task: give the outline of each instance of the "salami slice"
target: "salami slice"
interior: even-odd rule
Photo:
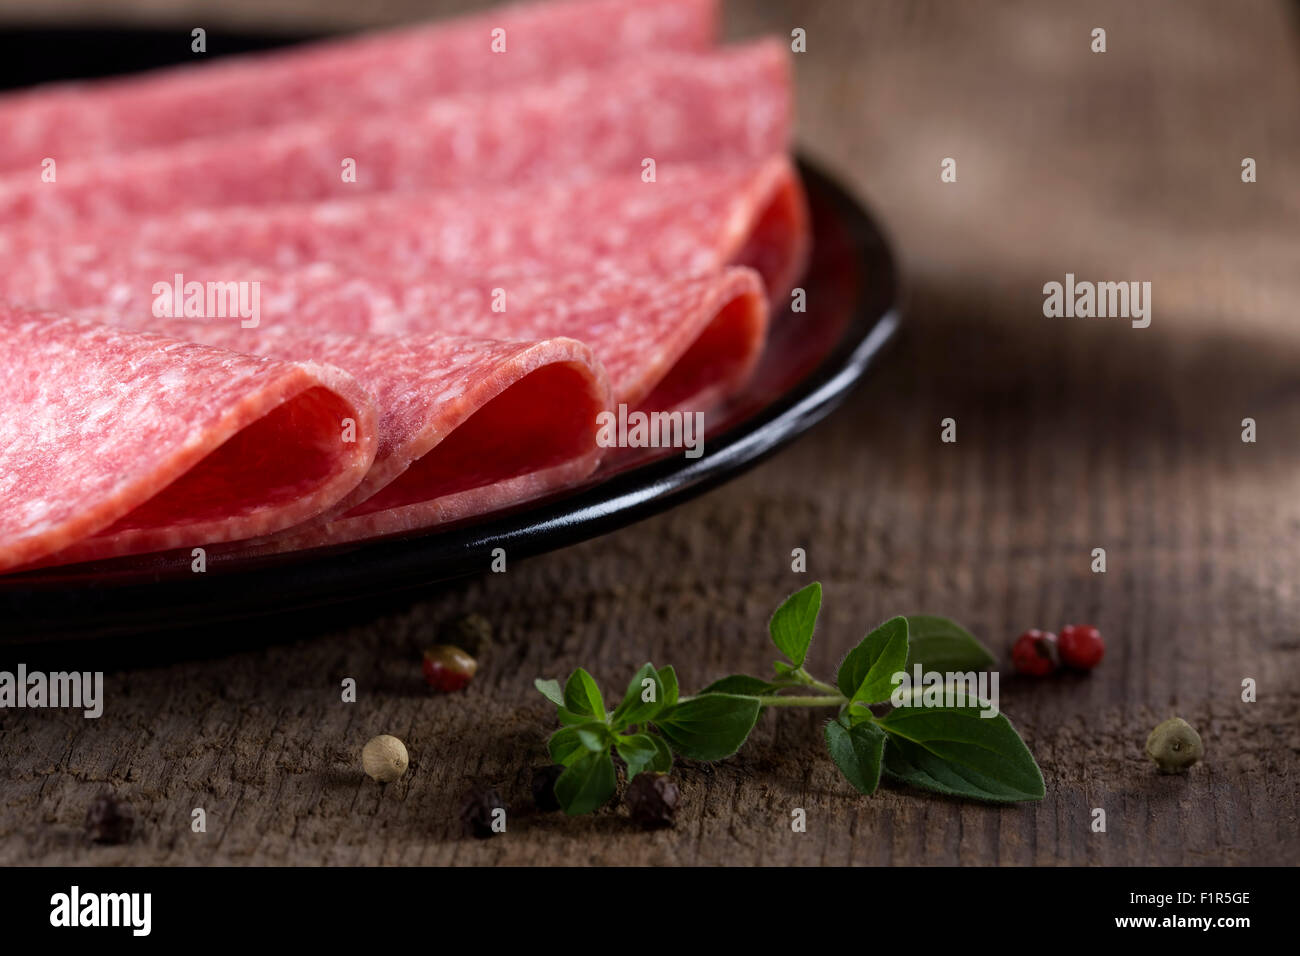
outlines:
[[[165,333],[230,350],[250,351],[291,361],[311,360],[334,365],[351,374],[373,397],[378,414],[376,458],[363,480],[345,498],[319,516],[318,520],[348,511],[383,490],[387,508],[416,506],[429,516],[426,523],[515,503],[588,475],[596,466],[601,451],[595,443],[597,415],[611,406],[607,376],[586,345],[565,337],[536,341],[498,341],[446,335],[364,336],[280,328],[249,330],[229,322],[172,320],[159,323]]]
[[[571,0],[567,2],[504,7],[473,17],[156,72],[137,77],[86,84],[66,84],[10,95],[0,100],[0,168],[26,170],[39,177],[45,158],[64,164],[86,158],[272,126],[331,111],[377,112],[459,91],[497,89],[575,69],[612,63],[643,51],[702,50],[712,42],[716,27],[716,0]]]
[[[246,205],[352,197],[363,193],[412,191],[575,178],[620,170],[639,170],[645,157],[658,163],[762,159],[787,148],[790,123],[790,89],[786,49],[771,40],[707,55],[662,54],[604,71],[575,73],[522,90],[445,98],[382,114],[333,114],[277,128],[272,136],[261,130],[163,149],[61,165],[56,183],[42,183],[26,172],[0,180],[0,221],[12,227],[37,220],[46,229],[99,220],[117,221],[207,206]]]
[[[62,562],[226,541],[269,533],[306,520],[337,503],[363,480],[375,456],[375,414],[368,397],[350,376],[328,365],[253,357],[156,335],[130,332],[73,319],[0,307],[0,435],[0,571],[44,560]]]
[[[40,303],[57,298],[59,285],[73,280],[97,284],[110,293],[117,277],[135,275],[141,260],[171,263],[169,274],[245,261],[251,267],[294,269],[331,261],[345,271],[472,275],[481,278],[583,274],[612,278],[701,275],[729,264],[750,265],[764,278],[772,298],[784,297],[802,270],[808,247],[808,219],[802,189],[788,160],[782,155],[756,164],[680,164],[659,168],[654,182],[643,181],[639,169],[597,181],[506,189],[453,190],[405,195],[374,195],[346,201],[201,211],[89,229],[62,240],[33,229],[17,230],[0,238],[7,266],[2,296],[12,301]]]
[[[311,349],[311,338],[326,330],[354,335],[410,336],[433,333],[511,339],[575,338],[587,344],[607,369],[615,402],[652,410],[706,410],[745,381],[762,352],[769,313],[761,280],[755,272],[742,266],[688,278],[604,280],[587,276],[522,277],[506,281],[451,277],[440,280],[381,271],[366,275],[345,273],[328,264],[290,272],[233,268],[170,277],[162,264],[141,264],[134,276],[119,276],[111,294],[76,275],[49,287],[47,305],[112,324],[166,331],[242,351],[262,352],[264,331],[297,333],[308,344],[301,357],[328,359]],[[258,284],[262,301],[255,327],[249,329],[226,300],[208,302],[207,291],[221,288],[233,275]],[[155,311],[182,315],[189,303],[191,314],[209,316],[202,326],[219,326],[221,339],[202,337],[195,321],[172,326],[155,318]],[[157,295],[153,286],[161,277],[165,294]],[[363,377],[340,359],[335,363]]]
[[[595,468],[600,451],[594,441],[597,413],[618,402],[648,410],[706,410],[738,385],[760,355],[768,314],[762,284],[754,271],[736,267],[714,275],[668,282],[594,283],[583,277],[521,281],[506,313],[493,313],[493,290],[467,282],[411,288],[391,279],[385,284],[329,274],[314,275],[285,302],[285,311],[248,330],[232,319],[162,320],[151,318],[145,302],[113,312],[114,321],[132,321],[208,344],[286,358],[324,360],[347,370],[372,392],[379,410],[377,455],[369,475],[347,498],[305,529],[281,535],[261,548],[274,551],[346,541],[432,525],[526,500],[583,478]],[[485,328],[539,336],[564,327],[581,334],[607,361],[617,390],[612,401],[590,351],[567,338],[535,342],[501,342],[427,333],[436,325],[475,331]],[[359,334],[320,331],[329,327],[350,329]]]

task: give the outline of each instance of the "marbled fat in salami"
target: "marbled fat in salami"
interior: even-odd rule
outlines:
[[[534,341],[499,341],[441,334],[362,336],[291,328],[243,329],[238,323],[174,319],[155,324],[168,334],[213,346],[294,361],[310,360],[337,366],[350,374],[372,395],[377,412],[375,459],[364,479],[343,499],[314,518],[319,521],[347,512],[384,490],[388,506],[408,510],[407,524],[426,526],[470,513],[476,508],[493,509],[518,502],[587,475],[596,467],[600,451],[594,441],[596,416],[611,406],[607,375],[586,345],[565,337]]]
[[[296,332],[306,339],[327,330],[360,337],[440,334],[534,340],[560,336],[578,338],[589,345],[608,373],[615,403],[655,410],[706,410],[744,383],[762,353],[769,313],[761,278],[751,268],[733,267],[693,277],[612,279],[570,275],[481,280],[466,276],[444,278],[379,271],[362,275],[324,264],[295,271],[247,270],[240,266],[183,275],[184,284],[203,291],[235,274],[260,285],[261,301],[257,327],[244,329],[238,317],[212,318],[176,325],[154,317],[154,282],[173,280],[162,263],[140,263],[134,276],[121,275],[110,293],[74,274],[48,290],[48,305],[104,323],[159,330],[252,353],[262,353],[266,332]]]
[[[0,99],[0,274],[0,400],[0,571],[198,545],[241,555],[355,541],[484,514],[582,480],[600,464],[596,415],[617,405],[656,410],[708,410],[737,390],[758,363],[772,303],[782,302],[803,271],[810,239],[803,189],[787,157],[791,108],[787,50],[775,40],[707,53],[715,26],[714,0],[572,0],[550,5],[500,8],[473,18],[110,82],[50,87]],[[176,288],[257,288],[257,318],[188,307],[188,291],[160,310],[174,280]],[[35,181],[43,157],[57,160],[58,177]]]
[[[74,279],[110,290],[121,276],[136,276],[140,260],[169,264],[169,273],[199,270],[236,271],[241,261],[249,268],[296,269],[327,261],[346,271],[470,275],[485,279],[573,274],[615,278],[701,275],[732,263],[756,268],[774,299],[783,297],[803,269],[809,242],[807,212],[799,180],[784,155],[751,164],[665,164],[648,183],[635,170],[599,180],[524,187],[450,190],[402,195],[382,194],[343,201],[207,210],[86,228],[71,236],[50,235],[29,227],[0,235],[0,250],[7,267],[1,292],[9,301],[42,304],[58,295],[57,286]]]
[[[38,178],[47,157],[67,171],[98,156],[224,135],[250,128],[264,129],[333,111],[377,112],[460,91],[498,89],[553,77],[564,71],[608,64],[649,51],[700,51],[713,42],[717,19],[716,0],[567,0],[563,2],[502,7],[471,17],[206,63],[196,54],[196,64],[152,72],[138,77],[43,87],[0,98],[0,171],[23,170]],[[220,35],[214,30],[208,40],[210,53],[220,52]]]
[[[370,398],[349,375],[329,365],[249,356],[152,334],[136,333],[62,317],[0,307],[0,504],[0,571],[40,561],[64,562],[213,543],[268,534],[310,518],[344,498],[369,472],[377,446],[374,410]]]
[[[139,216],[166,214],[180,209],[345,198],[372,192],[400,192],[583,178],[622,170],[639,174],[646,157],[660,163],[761,159],[787,149],[790,126],[788,51],[777,41],[765,41],[708,54],[657,54],[606,70],[573,73],[521,89],[434,99],[379,114],[333,113],[278,127],[271,136],[263,129],[62,167],[55,183],[43,183],[27,172],[0,178],[0,221],[11,228],[34,221],[44,230],[73,227],[98,220],[117,224]]]

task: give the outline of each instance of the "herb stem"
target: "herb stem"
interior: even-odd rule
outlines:
[[[837,692],[833,695],[791,696],[782,696],[774,695],[757,697],[762,706],[789,707],[816,707],[841,706],[847,702],[848,698]]]
[[[809,681],[809,686],[828,694],[834,695],[841,698],[842,700],[846,700],[840,692],[838,688],[818,680],[813,679]]]
[[[789,681],[818,690],[828,694],[837,695],[841,692],[838,688],[816,679],[803,667],[799,667],[790,672],[786,679],[777,683]]]

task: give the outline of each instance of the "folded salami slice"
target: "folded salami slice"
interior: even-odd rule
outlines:
[[[57,160],[59,170],[86,158],[275,125],[334,110],[365,112],[386,110],[454,92],[500,88],[561,72],[612,63],[642,51],[702,50],[712,42],[716,27],[716,0],[573,0],[557,3],[505,7],[468,18],[161,71],[126,79],[44,87],[0,99],[0,170],[27,170],[39,178],[45,157]]]
[[[145,297],[111,312],[111,321],[133,323],[225,348],[281,357],[327,361],[351,373],[374,394],[379,413],[379,445],[372,471],[347,498],[305,529],[279,536],[261,549],[273,551],[344,541],[432,525],[524,501],[581,479],[595,469],[600,450],[595,443],[597,413],[617,403],[649,410],[706,411],[739,385],[762,353],[768,307],[760,279],[751,269],[733,268],[708,276],[671,281],[597,282],[581,277],[526,279],[512,286],[506,312],[493,312],[494,290],[469,281],[407,286],[399,279],[340,277],[328,269],[309,271],[289,293],[279,280],[280,311],[248,329],[235,319],[153,319]],[[437,328],[543,337],[562,332],[580,334],[607,363],[615,389],[613,399],[589,350],[566,338],[534,342],[499,342],[428,332]],[[338,518],[323,529],[323,518]]]
[[[502,341],[433,334],[402,336],[359,336],[282,327],[251,330],[230,322],[170,319],[157,324],[168,334],[210,345],[295,361],[312,360],[337,366],[355,377],[375,399],[378,441],[373,465],[358,486],[314,522],[347,512],[382,491],[382,507],[403,510],[403,522],[422,526],[519,502],[586,476],[595,468],[601,452],[595,441],[597,415],[611,406],[608,378],[588,347],[571,339],[553,338],[542,341]]]
[[[130,332],[63,317],[0,307],[0,503],[0,571],[44,560],[55,563],[215,543],[270,533],[313,517],[342,499],[366,476],[376,451],[375,415],[369,398],[350,376],[328,365],[253,357],[160,336]]]
[[[603,71],[571,73],[557,80],[519,90],[444,98],[381,114],[333,114],[277,128],[272,136],[263,130],[61,167],[55,183],[42,183],[26,172],[0,179],[0,220],[10,228],[36,220],[46,229],[99,220],[114,221],[209,206],[262,204],[352,197],[363,193],[411,191],[577,178],[622,170],[639,172],[645,157],[659,162],[757,160],[783,151],[788,145],[791,109],[787,51],[782,43],[767,41],[710,54],[661,54]]]
[[[12,301],[39,303],[57,300],[59,285],[72,281],[99,285],[110,304],[119,277],[136,275],[140,261],[171,263],[168,274],[240,262],[264,268],[293,269],[330,261],[345,271],[472,275],[484,279],[583,273],[608,278],[702,275],[728,264],[750,265],[762,276],[773,299],[785,296],[803,269],[809,242],[807,211],[801,185],[787,158],[779,155],[757,164],[668,164],[657,169],[655,181],[643,181],[640,169],[597,181],[506,189],[451,190],[403,195],[384,194],[343,201],[201,211],[86,229],[62,239],[37,229],[17,229],[0,237],[6,268],[1,295]]]
[[[456,277],[436,279],[390,272],[347,273],[327,264],[296,271],[251,270],[239,265],[173,277],[162,264],[141,263],[132,277],[119,276],[111,294],[75,275],[49,288],[47,306],[108,323],[158,330],[257,354],[265,350],[264,332],[290,332],[306,342],[303,358],[328,358],[315,352],[311,338],[323,330],[358,335],[410,336],[437,333],[468,337],[535,340],[566,336],[588,344],[609,373],[614,403],[649,410],[707,410],[743,383],[760,357],[766,336],[768,309],[761,279],[753,270],[737,266],[697,277],[613,280],[587,276],[523,277],[503,281]],[[259,298],[256,320],[243,320],[239,307],[224,296],[209,301],[208,292],[223,290],[233,281],[258,284]],[[154,313],[206,316],[205,321],[170,325]],[[336,364],[366,379],[348,363],[330,358]],[[216,332],[200,332],[200,326],[217,326]]]

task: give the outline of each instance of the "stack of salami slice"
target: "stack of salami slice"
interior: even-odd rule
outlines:
[[[481,515],[585,480],[609,452],[597,442],[597,417],[606,410],[710,411],[743,385],[763,350],[771,304],[788,296],[807,260],[808,226],[802,190],[789,159],[791,96],[787,48],[774,40],[717,48],[715,0],[567,0],[494,9],[480,16],[107,81],[40,88],[0,97],[0,572],[179,548],[218,546],[277,551],[356,541]]]

